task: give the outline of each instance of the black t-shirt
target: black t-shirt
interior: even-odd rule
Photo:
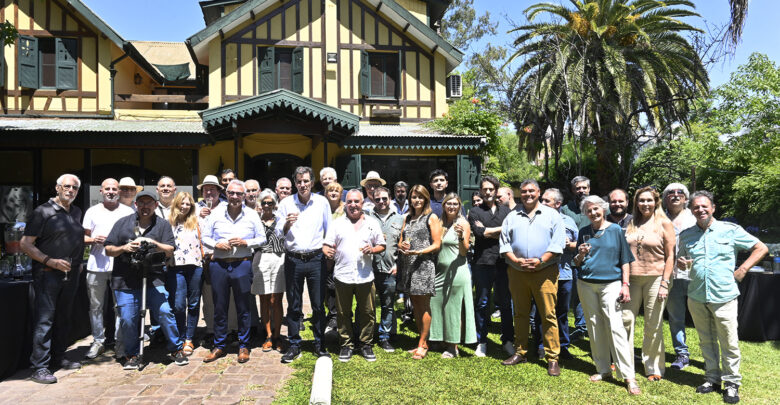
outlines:
[[[36,237],[35,245],[40,251],[54,259],[70,258],[72,268],[77,268],[83,260],[84,242],[84,229],[81,223],[81,211],[79,207],[72,205],[68,211],[51,199],[36,208],[33,212],[26,225],[24,235]],[[33,269],[38,270],[43,267],[42,263],[33,261]]]
[[[142,273],[138,270],[133,270],[130,265],[130,254],[123,253],[114,259],[112,277],[112,289],[141,289]],[[121,246],[137,238],[135,231],[138,215],[134,213],[118,220],[115,224],[104,242],[104,246]],[[174,237],[170,223],[153,214],[151,225],[140,235],[171,246],[175,246]],[[150,274],[147,280],[155,287],[164,286],[164,274]]]
[[[485,228],[497,227],[501,227],[503,221],[510,212],[509,208],[502,204],[495,204],[497,208],[494,213],[491,209],[482,208],[486,205],[482,205],[474,207],[469,211],[468,221],[475,236],[474,257],[474,263],[482,265],[495,265],[498,261],[500,257],[499,250],[499,238],[486,238],[484,235]],[[475,224],[476,221],[482,222],[483,227],[477,227]]]

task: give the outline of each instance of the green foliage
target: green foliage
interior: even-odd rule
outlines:
[[[506,127],[502,127],[499,132],[498,138],[499,138],[498,146],[493,154],[489,156],[485,165],[484,174],[494,175],[503,182],[509,184],[518,185],[523,181],[527,179],[532,179],[539,180],[542,174],[539,168],[518,152],[518,137],[515,132]]]
[[[473,6],[474,0],[453,0],[441,22],[441,35],[454,46],[459,49],[465,51],[473,42],[478,40],[487,34],[495,35],[498,24],[491,20],[490,13],[486,11],[483,15],[477,17],[476,12]]]
[[[499,146],[500,142],[498,135],[499,130],[503,122],[499,115],[485,106],[483,102],[478,98],[474,97],[468,98],[465,97],[450,104],[449,112],[438,118],[425,124],[426,127],[448,134],[459,135],[484,136],[487,140],[487,144],[484,150],[486,154],[490,155],[494,154]],[[473,95],[473,87],[471,91]]]
[[[0,42],[2,45],[9,46],[13,44],[18,36],[18,32],[16,28],[12,24],[7,21],[3,22],[5,23],[0,24]]]

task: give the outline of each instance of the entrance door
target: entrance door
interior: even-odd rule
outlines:
[[[245,161],[249,162],[246,169],[247,179],[251,178],[255,179],[260,183],[261,189],[268,188],[274,191],[277,179],[284,177],[290,178],[293,181],[291,177],[296,167],[304,165],[304,159],[288,154],[262,154]],[[293,193],[296,192],[293,184]]]

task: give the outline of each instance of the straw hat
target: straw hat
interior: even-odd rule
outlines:
[[[118,186],[120,189],[124,187],[134,187],[136,190],[138,192],[143,190],[143,186],[140,186],[136,185],[135,181],[130,177],[124,177],[120,179]]]
[[[369,171],[366,175],[365,179],[364,179],[360,182],[361,186],[365,187],[366,182],[373,180],[379,181],[383,187],[386,183],[386,181],[380,177],[380,175],[375,171]]]
[[[220,184],[220,183],[218,179],[215,175],[206,175],[204,179],[202,184],[198,185],[196,189],[201,190],[204,185],[212,185],[217,187],[221,190],[225,188]]]

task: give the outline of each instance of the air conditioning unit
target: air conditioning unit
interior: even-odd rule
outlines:
[[[462,80],[460,75],[454,74],[447,77],[446,82],[446,92],[447,98],[458,98],[462,97]]]

